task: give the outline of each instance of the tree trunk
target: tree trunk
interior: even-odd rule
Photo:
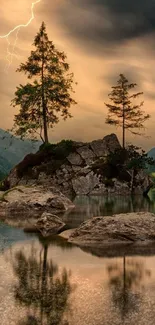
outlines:
[[[44,85],[44,54],[43,52],[42,63],[42,70],[41,74],[42,73],[41,77],[42,81],[42,101],[43,117],[43,122],[44,138],[44,143],[47,144],[49,142],[48,139],[47,121],[47,110],[45,100]]]
[[[127,304],[126,299],[126,257],[124,254],[123,261],[123,319],[124,319],[126,311],[126,302]]]
[[[41,321],[41,325],[43,325],[43,320],[45,309],[44,311],[45,307],[45,299],[47,287],[47,258],[48,246],[46,245],[45,244],[44,249],[43,263],[42,268],[42,275],[41,292],[41,299],[40,304],[41,302],[40,311],[41,315],[40,319]]]
[[[123,124],[123,144],[122,145],[124,150],[125,146],[125,128]]]
[[[131,182],[130,189],[131,193],[133,193],[134,183],[135,174],[135,170],[133,169],[132,168],[131,175]]]
[[[48,138],[47,124],[46,111],[46,106],[44,102],[43,104],[43,121],[44,135],[44,141],[46,145],[49,141]]]
[[[123,135],[122,146],[124,150],[125,147],[125,112],[124,103],[123,106]]]
[[[124,254],[123,259],[123,283],[124,293],[126,290],[126,257]]]

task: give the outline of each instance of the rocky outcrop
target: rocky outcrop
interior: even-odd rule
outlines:
[[[135,178],[137,185],[136,189],[135,190],[135,194],[141,194],[143,188],[143,192],[145,195],[145,190],[146,192],[147,188],[149,188],[153,187],[154,183],[151,177],[145,173],[146,172],[142,170],[138,172]]]
[[[78,154],[80,155],[85,163],[86,164],[88,165],[92,163],[92,161],[94,161],[96,159],[96,155],[95,154],[91,149],[91,148],[90,144],[86,145],[85,145],[77,149]],[[103,152],[102,153],[103,155]]]
[[[105,156],[106,155],[109,153],[109,148],[107,147],[106,140],[104,139],[102,140],[95,140],[91,142],[90,146],[92,150],[96,156],[97,158],[98,156],[98,158],[103,156],[103,151]]]
[[[120,144],[115,134],[111,134],[101,139],[86,143],[69,141],[69,147],[62,146],[61,143],[55,146],[53,151],[53,145],[49,146],[49,149],[41,151],[34,155],[33,154],[26,156],[24,160],[12,170],[8,177],[5,181],[5,185],[8,189],[18,185],[30,186],[35,185],[40,186],[51,187],[51,184],[67,196],[74,195],[106,195],[110,194],[123,195],[131,194],[131,174],[129,171],[110,165],[107,161],[109,154],[121,148]],[[141,195],[146,188],[147,176],[143,171],[137,174],[136,179],[135,192]]]
[[[67,158],[67,159],[71,165],[80,166],[83,164],[83,161],[80,155],[76,152],[72,153],[70,153],[68,157]]]
[[[37,221],[35,225],[36,229],[44,236],[42,237],[47,237],[51,235],[59,234],[61,232],[66,229],[66,226],[64,222],[57,216],[50,213],[44,212],[40,218]]]
[[[29,155],[17,166],[12,170],[5,182],[6,188],[11,188],[18,185],[30,186],[35,185],[50,187],[52,183],[56,187],[62,192],[67,195],[74,194],[83,194],[88,195],[96,191],[99,193],[103,193],[103,189],[104,185],[102,181],[93,169],[95,161],[101,158],[106,159],[107,155],[112,152],[121,147],[115,134],[112,134],[102,139],[93,141],[89,143],[73,142],[71,150],[65,158],[58,161],[50,152],[44,155],[40,152],[35,155]],[[105,188],[104,193],[108,193],[108,187]]]
[[[74,231],[69,238],[69,242],[76,244],[83,247],[103,247],[127,244],[131,245],[139,243],[142,244],[148,242],[155,242],[155,214],[150,213],[146,212],[141,212],[137,213],[129,213],[103,217],[101,216],[95,217],[81,224],[79,228]]]
[[[47,189],[41,186],[18,186],[8,191],[4,192],[1,200],[0,209],[0,217],[2,214],[4,218],[14,218],[14,217],[22,219],[23,218],[39,218],[43,212],[54,213],[52,214],[59,213],[65,211],[74,207],[73,203],[59,191],[54,188]]]
[[[86,195],[90,194],[99,183],[99,179],[97,175],[96,175],[91,171],[86,174],[82,176],[78,175],[78,176],[73,178],[72,180],[72,184],[74,192],[78,195]]]

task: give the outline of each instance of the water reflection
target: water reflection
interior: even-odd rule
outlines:
[[[114,303],[115,307],[119,309],[122,320],[124,320],[127,318],[127,314],[131,314],[134,312],[138,312],[141,305],[142,293],[143,288],[144,290],[144,279],[146,282],[146,278],[151,276],[151,271],[145,268],[143,262],[125,256],[122,260],[122,266],[117,263],[112,263],[107,266],[107,270],[109,278],[108,282],[110,291],[111,291],[112,301]]]
[[[48,259],[48,242],[43,242],[42,250],[38,253],[32,245],[31,254],[27,257],[22,249],[15,253],[13,261],[13,267],[17,282],[14,287],[14,297],[18,305],[22,306],[26,308],[26,317],[21,321],[19,321],[18,325],[69,325],[68,321],[64,319],[64,313],[67,307],[69,308],[68,299],[72,291],[70,280],[71,273],[64,268],[60,271],[57,264],[53,263],[53,261]]]
[[[56,243],[56,238],[50,244],[48,240],[35,239],[24,242],[19,242],[12,246],[12,249],[6,249],[3,255],[0,255],[0,325],[70,325],[128,325],[154,325],[155,313],[154,304],[155,306],[155,256],[148,257],[136,256],[127,256],[116,258],[100,258],[84,252],[78,247],[67,248],[60,242]]]
[[[155,191],[151,191],[148,197],[144,198],[142,195],[132,196],[89,196],[91,197],[85,196],[77,196],[74,201],[76,208],[70,211],[65,213],[63,217],[64,221],[68,224],[68,226],[72,228],[77,227],[83,222],[88,219],[94,216],[103,216],[122,213],[134,212],[147,211],[155,213]]]

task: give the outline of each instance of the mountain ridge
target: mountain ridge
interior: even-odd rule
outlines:
[[[41,141],[23,140],[20,139],[16,137],[7,131],[4,130],[0,128],[0,179],[2,179],[9,173],[11,169],[21,161],[27,154],[32,153],[36,153],[40,146],[42,142]]]

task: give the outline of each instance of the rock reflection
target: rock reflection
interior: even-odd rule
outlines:
[[[151,191],[150,198],[145,198],[141,195],[133,196],[89,196],[91,197],[85,196],[77,196],[74,201],[76,208],[71,211],[67,211],[63,217],[63,219],[68,225],[68,226],[72,228],[77,227],[83,222],[88,219],[95,216],[103,216],[116,214],[123,213],[134,212],[147,211],[155,213],[155,200],[151,198]]]
[[[14,288],[14,297],[17,304],[26,308],[26,317],[24,317],[22,321],[19,321],[18,325],[70,325],[64,318],[65,311],[69,308],[68,299],[72,291],[72,287],[70,283],[70,279],[71,273],[64,268],[61,272],[56,264],[54,264],[52,260],[48,260],[48,244],[45,242],[42,250],[38,253],[32,245],[31,254],[27,257],[22,249],[17,252],[14,257],[13,263],[13,267],[17,282]]]
[[[109,284],[112,295],[112,301],[117,308],[119,309],[122,319],[126,318],[127,314],[139,310],[140,303],[142,296],[142,292],[141,292],[144,287],[144,282],[146,278],[151,276],[151,272],[149,270],[145,269],[143,263],[139,261],[134,259],[128,258],[124,256],[123,261],[123,265],[117,264],[109,264],[107,268],[108,273],[109,277]]]

